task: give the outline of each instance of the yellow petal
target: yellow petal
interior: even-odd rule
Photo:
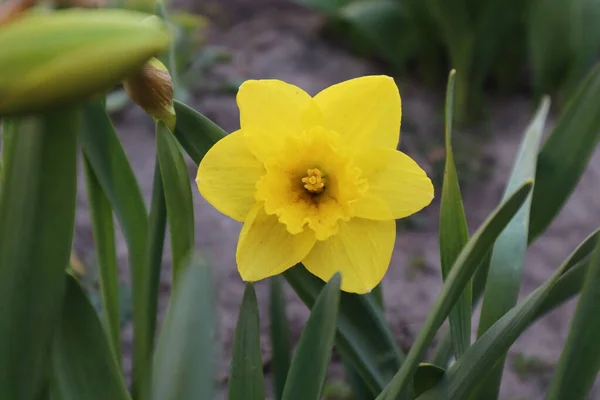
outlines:
[[[314,234],[308,229],[301,233],[293,235],[287,231],[285,225],[279,222],[276,216],[265,214],[263,203],[257,203],[249,213],[240,234],[236,255],[238,270],[243,280],[253,282],[281,273],[301,261],[309,252],[316,241]]]
[[[259,159],[264,160],[271,154],[276,153],[283,145],[286,136],[299,134],[310,126],[318,124],[320,114],[311,96],[301,89],[293,85],[277,80],[249,80],[242,84],[237,95],[237,102],[240,112],[240,121],[241,127],[245,134],[248,144],[252,151]]]
[[[419,211],[431,203],[434,196],[434,189],[431,181],[415,161],[405,154],[399,151],[388,149],[372,149],[355,156],[355,163],[362,171],[362,177],[367,179],[368,188],[364,196],[354,204],[354,211],[356,216],[374,220],[383,220],[404,218]]]
[[[326,282],[338,271],[342,272],[341,290],[360,294],[370,292],[382,279],[389,265],[395,241],[396,229],[394,220],[384,221],[372,221],[359,218],[354,218],[348,222],[340,222],[339,233],[327,240],[317,242],[303,262],[305,266],[309,271]]]
[[[204,198],[218,210],[236,220],[243,222],[246,216],[256,201],[255,200],[256,183],[266,172],[264,166],[250,151],[245,141],[241,131],[236,131],[217,142],[206,154],[199,165],[196,180],[198,189]]]
[[[322,114],[324,128],[338,132],[351,147],[362,150],[366,147],[379,147],[396,148],[399,141],[401,117],[401,101],[398,89],[393,79],[386,76],[367,76],[343,82],[332,86],[317,94],[314,99]]]

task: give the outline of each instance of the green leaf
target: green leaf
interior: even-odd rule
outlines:
[[[344,372],[345,380],[352,394],[352,400],[373,400],[375,396],[357,371],[352,364],[346,357],[342,357],[341,360],[344,367]]]
[[[75,109],[61,109],[43,114],[14,119],[14,134],[7,149],[9,162],[5,167],[6,178],[0,201],[0,355],[0,399],[37,400],[46,384],[47,363],[54,329],[60,318],[65,286],[64,272],[69,262],[73,235],[76,204],[77,166],[77,136],[80,126],[79,112]]]
[[[484,258],[477,268],[472,280],[472,308],[474,308],[477,304],[484,291],[490,264],[491,250]],[[452,355],[452,341],[451,332],[446,331],[443,335],[434,349],[431,361],[433,364],[441,366],[445,368],[448,364]]]
[[[588,269],[578,303],[571,324],[570,330],[546,398],[548,400],[558,400],[567,398],[575,400],[580,399],[585,399],[595,380],[600,368],[600,348],[598,340],[600,333],[600,319],[598,313],[598,307],[600,303],[600,241],[598,241]]]
[[[550,297],[560,294],[554,291],[571,270],[576,270],[578,264],[585,262],[597,241],[599,236],[596,232],[590,236],[575,250],[550,279],[532,293],[522,302],[508,312],[483,334],[467,351],[462,358],[452,365],[438,384],[432,389],[420,396],[418,400],[461,400],[467,398],[481,384],[482,380],[506,353],[512,344],[523,332],[528,326],[541,316],[541,311],[546,310],[555,300]]]
[[[420,362],[439,328],[458,299],[480,263],[498,236],[515,215],[528,196],[533,183],[529,181],[522,186],[508,199],[501,204],[496,209],[471,238],[460,254],[450,272],[443,286],[440,294],[437,298],[403,364],[390,383],[376,399],[383,400],[394,400],[407,391]]]
[[[539,94],[555,90],[562,85],[572,59],[572,55],[569,46],[569,40],[571,27],[569,27],[569,1],[561,0],[533,0],[531,4],[531,10],[528,14],[529,20],[527,25],[528,29],[529,53],[531,63],[534,86]]]
[[[265,400],[265,388],[261,356],[260,339],[259,319],[257,301],[254,288],[251,283],[247,283],[244,293],[234,336],[228,391],[228,400]]]
[[[493,249],[478,329],[479,337],[517,303],[521,284],[522,274],[527,246],[531,199],[530,195],[519,211],[497,239]],[[504,194],[505,200],[525,182],[533,179],[535,175],[537,156],[542,135],[550,104],[549,99],[545,98],[540,105],[536,114],[526,131]],[[502,359],[493,371],[486,378],[481,386],[480,399],[494,399],[498,396],[504,363]]]
[[[194,245],[194,219],[192,193],[186,164],[175,137],[163,122],[157,122],[156,129],[157,151],[164,191],[171,242],[173,282],[178,282],[177,275],[179,270],[184,264]]]
[[[536,174],[536,182],[532,197],[531,214],[529,234],[529,242],[531,242],[544,232],[557,215],[579,181],[592,155],[600,137],[600,116],[595,105],[600,103],[600,66],[597,66],[580,86],[578,91],[567,105],[539,155]]]
[[[156,316],[150,314],[151,309],[147,307],[153,297],[151,290],[151,272],[147,268],[147,255],[148,215],[139,187],[129,162],[107,114],[101,102],[90,102],[84,106],[84,127],[81,138],[84,153],[118,220],[128,247],[133,295],[133,309],[134,339],[133,352],[133,396],[143,392],[144,380],[148,377],[152,346],[153,329]]]
[[[65,299],[63,303],[62,318],[55,332],[52,349],[52,366],[53,382],[62,400],[77,400],[81,399],[96,400],[126,400],[130,399],[125,383],[104,332],[95,310],[79,283],[72,277],[68,275],[67,280]]]
[[[336,329],[337,316],[340,297],[341,275],[337,272],[325,286],[317,298],[299,341],[291,364],[282,399],[287,400],[292,400],[300,397],[307,400],[320,400],[331,355]]]
[[[182,103],[175,101],[174,106],[177,116],[177,120],[174,134],[186,152],[195,163],[198,165],[206,153],[217,141],[226,136],[226,132],[203,115]]]
[[[168,69],[170,74],[173,87],[173,95],[174,99],[183,100],[185,91],[184,91],[180,84],[178,72],[176,66],[176,51],[175,40],[173,40],[169,46],[168,51],[163,54],[160,60]],[[155,6],[157,15],[167,23],[171,22],[170,21],[167,8],[163,2],[159,0],[157,0]]]
[[[297,2],[314,8],[321,12],[328,14],[333,14],[338,13],[340,9],[346,5],[353,3],[356,0],[294,0]]]
[[[214,374],[218,357],[214,337],[216,318],[214,284],[209,266],[200,257],[194,257],[192,261],[180,271],[179,280],[171,297],[165,321],[159,338],[154,361],[152,385],[150,400],[214,399]]]
[[[395,72],[403,71],[408,60],[415,53],[418,43],[413,31],[415,28],[404,4],[393,0],[379,0],[377,1],[353,1],[341,8],[333,15],[344,23],[340,28],[347,39],[358,52],[370,55],[376,55],[391,65]]]
[[[418,367],[415,373],[414,380],[414,392],[416,397],[420,396],[423,393],[436,385],[442,378],[445,373],[445,370],[437,365],[425,363],[421,363]]]
[[[449,75],[446,99],[445,120],[445,135],[446,157],[442,194],[440,205],[440,223],[439,236],[441,265],[443,280],[447,278],[450,270],[469,238],[467,225],[458,178],[453,157],[451,138],[455,76],[456,71],[452,70]],[[471,307],[471,282],[468,282],[465,289],[459,298],[449,317],[452,341],[455,357],[459,358],[470,345],[472,308]]]
[[[393,334],[376,300],[370,295],[359,295],[347,293],[341,293],[336,340],[336,347],[347,361],[351,362],[357,371],[368,385],[373,394],[379,393],[389,381],[402,362],[403,356],[395,341]],[[310,308],[312,308],[320,291],[325,284],[318,278],[309,273],[302,265],[297,265],[284,272],[284,276],[303,302]]]
[[[110,340],[111,349],[120,367],[121,361],[121,345],[120,332],[121,324],[119,304],[119,280],[116,254],[113,215],[111,207],[88,161],[84,158],[84,168],[88,194],[90,213],[94,238],[95,250],[100,276],[100,286],[102,305],[102,314],[104,327]]]
[[[149,342],[154,344],[154,339],[156,327],[156,317],[158,310],[159,287],[167,219],[167,215],[164,192],[159,162],[157,154],[155,162],[152,191],[152,195],[148,225],[148,244],[146,248],[146,268],[148,272],[148,296],[146,302],[147,311],[150,316],[149,326],[148,328]]]
[[[6,171],[7,167],[11,162],[10,157],[12,153],[11,147],[15,134],[16,124],[16,120],[8,118],[4,118],[0,120],[1,126],[1,141],[2,145],[1,148],[2,152],[1,155],[1,159],[2,169],[0,177],[0,186],[5,183],[6,177]]]
[[[282,398],[284,388],[290,365],[291,353],[288,323],[285,307],[285,302],[282,279],[278,274],[270,278],[270,333],[272,352],[274,395],[275,399],[278,400]]]

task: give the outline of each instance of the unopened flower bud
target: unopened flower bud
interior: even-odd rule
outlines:
[[[126,91],[130,98],[144,110],[148,114],[161,121],[173,131],[175,124],[175,112],[173,106],[173,86],[171,77],[166,67],[157,58],[153,58],[145,64],[140,71],[126,79],[123,83]]]
[[[0,27],[0,115],[28,113],[71,102],[108,90],[114,85],[140,68],[148,59],[165,51],[170,43],[170,36],[165,25],[159,21],[144,21],[146,14],[121,10],[84,10],[71,9],[51,12],[25,12],[16,19]]]

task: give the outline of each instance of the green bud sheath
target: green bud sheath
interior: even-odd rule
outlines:
[[[148,20],[146,14],[121,10],[81,10],[71,9],[47,13],[29,12],[13,22],[0,27],[0,107],[0,115],[30,113],[81,99],[111,88],[115,84],[136,71],[150,58],[166,50],[170,42],[170,36],[165,25],[159,20]]]

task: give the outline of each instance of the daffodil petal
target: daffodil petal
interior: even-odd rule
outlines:
[[[399,141],[401,118],[401,101],[398,89],[393,79],[386,76],[367,76],[343,82],[332,86],[317,94],[314,99],[322,114],[324,128],[336,131],[343,136],[346,143],[356,149],[363,149],[367,147],[384,147],[396,149]]]
[[[265,214],[264,203],[256,203],[249,213],[240,234],[236,255],[238,270],[243,280],[253,282],[281,273],[301,261],[309,252],[316,242],[314,234],[311,230],[307,229],[300,233],[295,235],[290,234],[286,229],[285,225],[280,223],[276,216]]]
[[[389,265],[395,242],[396,229],[394,220],[384,221],[372,221],[359,218],[354,218],[347,222],[340,222],[339,233],[325,241],[318,241],[303,262],[305,266],[310,272],[327,282],[338,270],[342,272],[341,290],[360,294],[370,292],[382,279]]]
[[[240,112],[240,125],[245,134],[248,144],[252,151],[259,159],[264,160],[269,156],[280,149],[288,135],[297,135],[309,127],[318,124],[320,120],[320,113],[312,97],[299,87],[277,80],[247,80],[241,86],[237,95],[237,102]]]
[[[196,180],[199,191],[205,199],[219,211],[242,223],[255,202],[256,183],[266,172],[263,163],[256,158],[249,149],[241,131],[236,131],[217,142],[207,153],[202,160],[198,168]]]
[[[431,181],[417,163],[404,153],[390,149],[371,149],[356,156],[354,160],[356,165],[362,170],[362,177],[367,178],[368,188],[364,196],[354,204],[354,211],[356,216],[374,220],[383,220],[404,218],[419,211],[431,203],[434,196],[434,189]]]

